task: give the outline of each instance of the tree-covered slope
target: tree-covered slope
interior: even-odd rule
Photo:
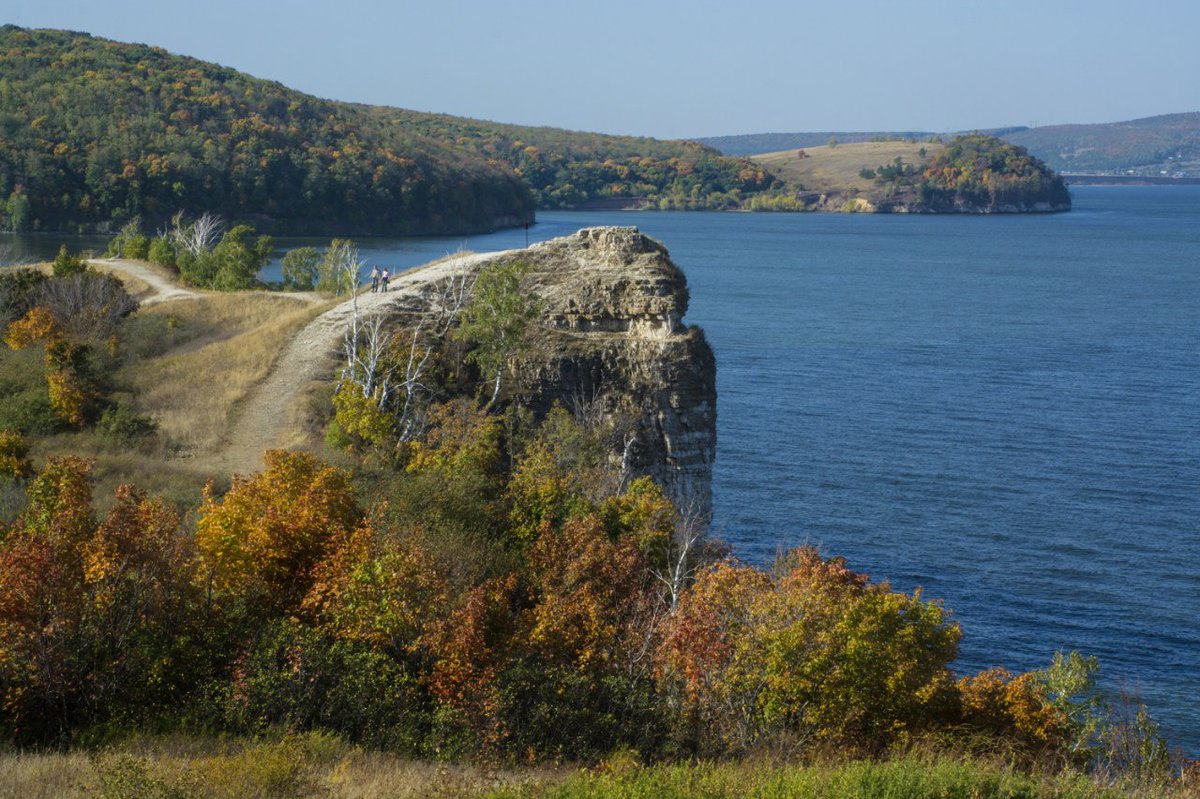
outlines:
[[[542,127],[526,127],[382,108],[379,113],[401,129],[443,140],[455,141],[476,155],[508,164],[532,187],[540,208],[563,208],[621,199],[638,201],[631,204],[663,208],[712,209],[740,207],[747,198],[778,185],[774,177],[746,159],[724,156],[713,148],[691,141],[608,135]]]
[[[423,137],[374,124],[370,115],[353,106],[320,100],[229,69],[142,45],[121,44],[74,32],[0,28],[0,197],[6,198],[9,227],[64,229],[97,227],[139,214],[153,224],[181,208],[196,212],[207,209],[279,230],[326,230],[406,233],[481,229],[506,218],[517,221],[533,211],[528,191],[510,171]]]
[[[0,226],[13,229],[91,230],[138,215],[153,226],[182,209],[194,214],[208,210],[276,232],[425,233],[481,230],[530,218],[535,205],[566,208],[599,200],[694,208],[735,207],[748,195],[769,187],[775,180],[745,160],[729,158],[698,144],[523,127],[323,100],[227,68],[151,47],[114,42],[79,33],[4,26],[0,35]]]
[[[1083,173],[1135,171],[1139,174],[1175,174],[1200,175],[1200,112],[1156,116],[1110,124],[1070,125],[1046,126],[1022,130],[1005,136],[1006,140],[1024,146],[1058,170]]]

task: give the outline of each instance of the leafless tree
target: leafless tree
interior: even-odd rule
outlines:
[[[46,307],[62,327],[74,338],[85,341],[101,341],[112,335],[122,319],[137,310],[139,303],[126,292],[120,281],[109,275],[94,273],[84,273],[44,281],[38,289],[36,304]]]
[[[206,212],[190,223],[186,223],[184,213],[181,211],[173,217],[170,235],[176,247],[197,257],[213,249],[220,240],[223,232],[224,224],[221,216]]]
[[[676,608],[683,591],[690,585],[699,569],[708,561],[705,550],[709,519],[702,503],[693,498],[679,503],[679,515],[667,550],[664,567],[653,571],[661,586],[667,603],[672,610]]]
[[[21,256],[16,248],[10,243],[4,243],[0,245],[0,266],[9,266],[25,264],[29,262],[28,258]]]
[[[582,384],[577,386],[568,399],[567,403],[574,419],[583,429],[594,433],[600,431],[605,422],[606,410],[599,386],[593,386],[591,392],[587,392]]]
[[[423,292],[424,308],[408,328],[389,329],[381,314],[362,319],[355,296],[343,343],[344,364],[341,378],[355,384],[366,398],[372,398],[381,409],[394,400],[400,440],[411,440],[422,432],[423,406],[433,390],[426,383],[427,369],[440,343],[444,341],[470,296],[471,278],[465,273],[434,282]]]

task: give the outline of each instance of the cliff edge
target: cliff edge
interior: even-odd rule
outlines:
[[[685,275],[671,260],[665,247],[632,227],[598,227],[517,250],[501,253],[481,264],[516,260],[531,266],[521,287],[543,299],[543,313],[535,347],[522,357],[512,397],[540,416],[557,402],[578,413],[581,409],[613,425],[610,457],[627,476],[647,475],[663,486],[684,511],[708,517],[711,513],[711,481],[716,442],[716,364],[701,328],[683,324],[689,297]]]

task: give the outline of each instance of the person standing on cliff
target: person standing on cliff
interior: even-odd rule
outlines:
[[[373,265],[370,275],[371,279],[371,285],[370,292],[375,293],[378,288],[380,277],[380,272],[377,265]]]
[[[385,268],[383,269],[379,279],[380,284],[382,292],[386,293],[388,290],[389,275],[389,271]]]

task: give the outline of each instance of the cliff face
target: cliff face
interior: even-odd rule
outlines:
[[[630,227],[590,228],[522,250],[498,254],[491,262],[511,260],[531,265],[522,288],[543,298],[544,313],[536,347],[519,362],[512,396],[540,415],[557,403],[612,423],[611,459],[630,476],[648,475],[664,486],[680,506],[707,517],[711,510],[711,481],[716,439],[715,359],[700,329],[682,324],[689,300],[686,279],[662,245]]]

